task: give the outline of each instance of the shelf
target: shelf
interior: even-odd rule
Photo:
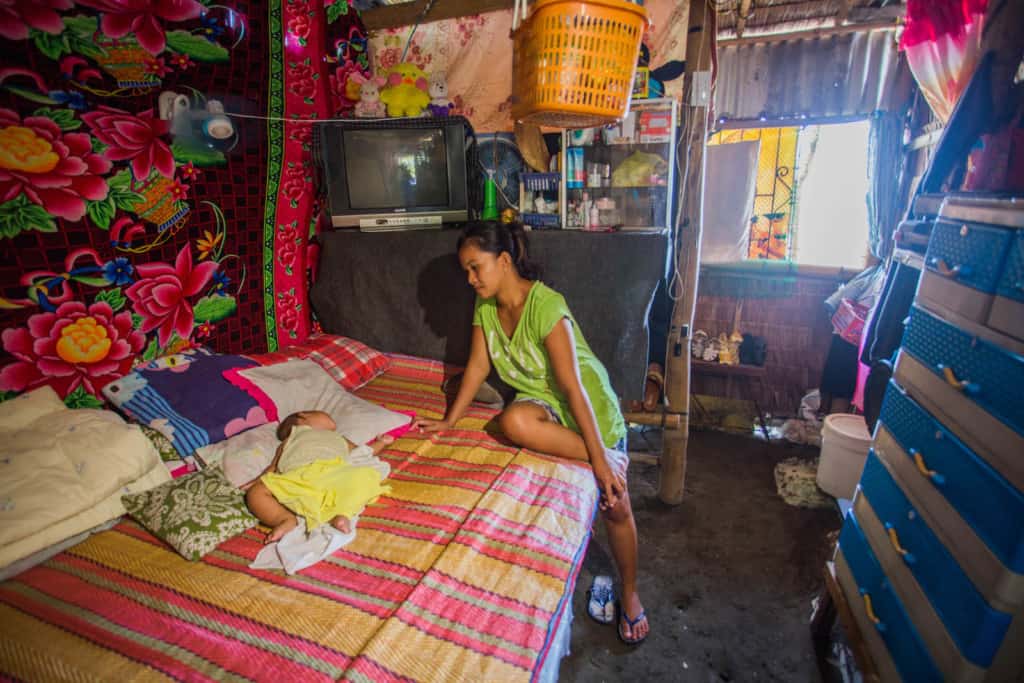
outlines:
[[[613,186],[591,187],[568,187],[567,191],[571,192],[578,191],[590,191],[625,190],[634,190],[653,189],[666,190],[669,185],[641,185],[639,186]]]

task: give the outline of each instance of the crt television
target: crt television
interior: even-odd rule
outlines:
[[[333,227],[357,227],[365,231],[379,231],[442,227],[446,223],[468,221],[466,142],[466,126],[463,117],[403,119],[344,120],[319,122],[314,127],[314,152],[319,170],[320,189]]]

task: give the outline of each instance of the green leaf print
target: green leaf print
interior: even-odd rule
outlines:
[[[108,230],[112,219],[116,211],[116,207],[112,198],[108,196],[106,199],[94,201],[88,201],[86,207],[86,212],[89,217],[96,226],[104,230]]]
[[[70,393],[64,398],[64,402],[69,408],[76,409],[86,408],[87,409],[95,409],[102,408],[103,404],[98,398],[93,395],[86,392],[83,386],[78,386],[75,390]]]
[[[219,44],[213,43],[203,37],[181,30],[166,32],[167,47],[171,50],[186,54],[197,61],[204,62],[227,62],[229,58],[228,50]]]
[[[58,124],[62,131],[69,131],[78,129],[83,123],[75,119],[74,112],[69,109],[55,109],[47,107],[37,109],[33,113],[34,116],[43,116],[49,118]]]
[[[67,37],[62,34],[56,35],[34,29],[30,29],[30,35],[36,48],[43,54],[53,60],[59,60],[60,57],[71,52]]]
[[[126,298],[123,294],[121,288],[115,288],[103,291],[98,294],[95,299],[97,301],[103,301],[109,304],[114,312],[123,308],[126,303]]]
[[[234,297],[228,296],[213,295],[203,297],[198,301],[194,307],[194,315],[196,321],[205,322],[216,322],[224,319],[234,314],[237,309],[237,303]]]
[[[0,237],[14,238],[20,233],[32,230],[50,233],[57,231],[57,226],[52,216],[41,207],[30,202],[24,194],[20,194],[13,199],[0,205]]]

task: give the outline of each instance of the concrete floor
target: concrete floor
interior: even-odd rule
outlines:
[[[651,636],[637,648],[619,642],[614,626],[597,625],[586,614],[586,591],[595,573],[613,573],[602,522],[597,524],[574,595],[572,653],[561,662],[560,681],[757,681],[820,682],[808,628],[812,600],[820,590],[822,569],[830,551],[826,535],[840,526],[839,514],[832,510],[810,510],[787,506],[775,492],[773,465],[790,455],[815,455],[815,449],[769,444],[746,437],[706,431],[692,433],[689,445],[684,503],[672,508],[657,500],[658,466],[630,463],[629,486],[639,533],[642,596],[652,628]],[[631,449],[637,448],[631,433]]]

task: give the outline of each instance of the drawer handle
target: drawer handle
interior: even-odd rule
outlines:
[[[970,266],[961,264],[951,267],[946,263],[944,259],[938,258],[932,258],[931,263],[940,275],[947,278],[955,278],[962,275],[969,276],[971,272]]]
[[[918,471],[925,477],[932,481],[936,486],[942,486],[945,482],[944,476],[935,471],[928,468],[921,453],[915,449],[911,448],[909,452],[913,458]]]
[[[914,555],[901,546],[896,530],[891,523],[885,523],[885,527],[891,543],[896,552],[901,555],[906,564],[910,565],[915,563],[916,559]]]
[[[953,369],[946,365],[937,363],[937,367],[948,384],[955,389],[969,395],[975,395],[979,393],[980,389],[977,384],[966,380],[961,380],[957,378]]]
[[[885,631],[885,624],[878,618],[874,612],[870,595],[862,589],[860,591],[864,604],[866,614],[868,618],[874,625],[878,631],[883,632]]]

